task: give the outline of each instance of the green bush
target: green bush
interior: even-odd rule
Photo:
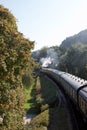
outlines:
[[[24,38],[23,34],[19,32],[18,31],[16,23],[16,18],[11,14],[9,10],[0,5],[0,117],[4,118],[3,119],[3,122],[1,126],[0,124],[0,129],[5,130],[23,130],[23,122],[24,108],[23,108],[25,100],[24,91],[22,81],[22,77],[26,71],[29,66],[30,69],[32,61],[30,57],[31,51],[32,48],[33,50],[33,42],[29,41],[29,40]]]

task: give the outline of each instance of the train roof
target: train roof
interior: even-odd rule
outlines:
[[[87,84],[87,80],[82,79],[76,76],[72,75],[68,73],[62,73],[64,74],[60,76],[63,77],[64,81],[65,79],[67,83],[68,82],[71,86],[71,87],[77,91],[80,87],[86,84]],[[82,88],[79,93],[87,102],[87,86],[84,87],[86,88]]]
[[[76,91],[82,86],[86,84],[87,84],[87,80],[82,79],[74,75],[61,71],[54,69],[48,68],[44,68],[45,72],[47,70],[54,73],[58,75],[62,78],[69,84],[70,84],[71,87]],[[79,91],[81,92],[79,92],[82,97],[87,101],[87,87],[84,88]]]

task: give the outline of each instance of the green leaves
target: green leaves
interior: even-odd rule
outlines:
[[[78,76],[83,78],[86,79],[87,75],[87,67],[86,69],[87,63],[87,45],[80,45],[74,46],[76,45],[72,46],[70,46],[72,47],[67,50],[69,51],[66,51],[66,53],[60,57],[60,61],[59,65],[60,69],[64,70],[62,71],[66,71],[66,70],[70,73],[75,74],[73,75],[78,75]]]
[[[28,39],[24,38],[23,34],[19,32],[18,32],[17,28],[16,21],[15,17],[10,13],[8,9],[7,9],[2,6],[0,6],[0,116],[1,118],[4,114],[3,121],[3,123],[1,127],[1,129],[8,130],[23,130],[23,122],[24,108],[25,97],[22,82],[22,78],[26,71],[27,71],[28,67],[31,68],[32,68],[31,63],[32,63],[32,59],[30,58],[31,50],[32,50],[34,46],[34,42],[32,42]]]

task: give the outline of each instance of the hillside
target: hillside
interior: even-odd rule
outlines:
[[[83,30],[85,31],[82,31],[75,35],[67,38],[64,40],[60,46],[61,53],[58,67],[59,67],[60,70],[67,71],[72,74],[76,75],[82,78],[87,79],[86,76],[87,78],[87,30]]]
[[[87,29],[85,30],[84,30],[80,32],[79,33],[72,36],[68,37],[64,40],[63,41],[60,46],[60,48],[64,51],[65,51],[73,45],[76,45],[77,46],[81,44],[87,45]]]
[[[58,47],[59,46],[51,47],[52,48],[55,50],[55,51],[60,53],[58,50],[59,47],[60,52],[61,50],[63,55],[67,50],[68,49],[72,46],[74,46],[78,47],[80,45],[87,45],[87,29],[86,29],[82,31],[77,34],[74,35],[66,38],[66,39],[62,41],[61,45]],[[40,50],[35,51],[32,53],[32,57],[35,59],[36,59],[37,62],[38,60],[38,63],[41,57],[46,57],[47,55],[47,50],[51,49],[50,48],[43,48]]]

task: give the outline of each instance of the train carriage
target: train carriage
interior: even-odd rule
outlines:
[[[78,77],[75,76],[68,73],[53,69],[47,68],[42,68],[42,69],[41,71],[52,77],[53,77],[53,79],[57,81],[62,87],[65,91],[75,104],[76,106],[77,104],[77,108],[78,106],[83,115],[87,122],[87,81]]]

